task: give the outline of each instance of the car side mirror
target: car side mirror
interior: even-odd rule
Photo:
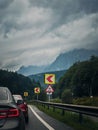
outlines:
[[[17,105],[23,104],[25,102],[22,100],[17,100]]]

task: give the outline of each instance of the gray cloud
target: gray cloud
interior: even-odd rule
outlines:
[[[80,17],[84,17],[82,16],[86,14],[88,15],[92,13],[97,13],[98,11],[97,4],[98,6],[98,1],[96,0],[73,0],[75,1],[71,0],[28,0],[30,1],[30,5],[35,7],[42,8],[51,9],[53,13],[53,17],[50,28],[47,29],[45,33],[47,33],[52,30],[53,30],[58,27],[69,22],[80,18]]]
[[[98,10],[97,6],[98,4],[98,0],[63,0],[6,0],[0,0],[0,68],[9,68],[16,69],[20,67],[22,65],[37,65],[48,64],[52,62],[60,53],[71,50],[75,48],[79,48],[98,49]],[[39,62],[40,59],[42,59],[40,63]]]
[[[12,28],[20,30],[25,28],[27,27],[31,28],[32,25],[34,26],[38,25],[39,24],[40,25],[41,20],[38,24],[38,21],[37,21],[36,25],[33,23],[31,24],[28,20],[28,22],[19,22],[22,16],[26,17],[25,16],[25,14],[28,8],[29,11],[32,7],[36,8],[35,7],[39,9],[41,8],[45,10],[47,9],[51,10],[52,14],[52,19],[53,20],[49,21],[51,25],[46,31],[51,31],[51,29],[54,29],[61,25],[66,23],[77,18],[81,17],[81,15],[87,14],[90,13],[94,13],[98,11],[98,10],[97,6],[98,2],[97,0],[93,0],[93,3],[92,0],[74,0],[60,0],[62,1],[56,0],[29,0],[29,2],[26,0],[28,2],[25,2],[22,0],[21,1],[17,0],[10,0],[7,2],[4,1],[6,0],[2,0],[2,2],[0,4],[2,8],[3,11],[0,14],[2,20],[1,25],[1,27],[2,33],[6,34],[4,36],[11,31]],[[32,12],[32,17],[36,18],[35,15],[34,17]]]
[[[80,5],[82,10],[83,10],[87,13],[94,13],[98,12],[98,6],[97,8],[98,2],[97,0],[92,0],[94,1],[90,0],[80,0]]]
[[[0,0],[0,10],[7,8],[13,1],[14,0],[6,0],[8,1],[4,0]]]

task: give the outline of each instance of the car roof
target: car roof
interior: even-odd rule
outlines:
[[[18,94],[13,94],[13,97],[16,98],[22,99],[22,96]]]

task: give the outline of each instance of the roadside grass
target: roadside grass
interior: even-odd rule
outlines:
[[[44,107],[40,105],[36,105],[38,108],[39,109],[52,117],[68,125],[69,126],[70,126],[75,130],[98,130],[98,122],[95,122],[90,119],[87,117],[83,117],[83,119],[81,123],[79,121],[79,114],[73,113],[75,112],[71,112],[65,111],[63,116],[62,114],[62,110],[56,108],[54,112],[52,107],[49,107],[49,110],[48,107]]]
[[[85,97],[81,98],[73,99],[73,104],[78,105],[82,105],[93,106],[97,106],[98,108],[98,97],[91,97],[93,98],[88,97]]]

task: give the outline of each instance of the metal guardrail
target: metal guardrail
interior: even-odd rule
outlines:
[[[67,104],[58,103],[46,102],[41,101],[37,100],[33,101],[36,102],[38,104],[40,104],[48,106],[48,110],[50,106],[53,107],[53,111],[55,111],[55,108],[61,109],[62,111],[62,115],[64,115],[65,110],[74,112],[79,113],[79,122],[82,122],[83,115],[82,117],[83,114],[91,116],[98,117],[98,107],[88,106],[79,105]]]

